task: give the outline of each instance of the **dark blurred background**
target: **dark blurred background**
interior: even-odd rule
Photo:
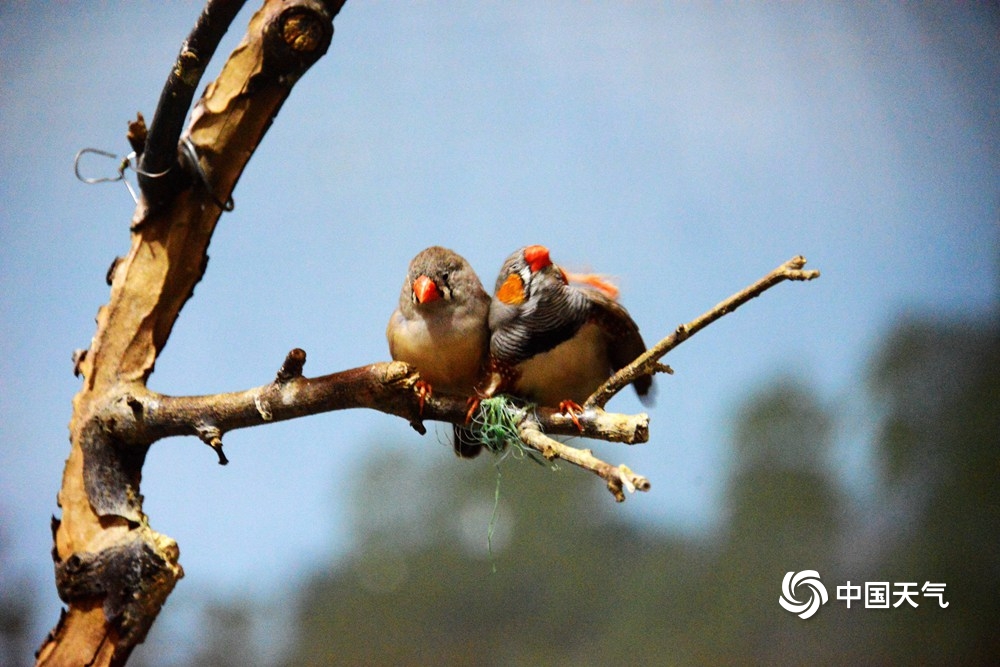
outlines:
[[[343,412],[227,434],[227,468],[195,438],[167,440],[149,452],[141,487],[152,526],[178,540],[186,573],[132,662],[139,665],[458,664],[997,664],[998,548],[1000,245],[1000,21],[995,3],[728,5],[655,3],[363,3],[350,0],[339,17],[330,53],[301,79],[245,173],[212,242],[210,265],[158,361],[151,388],[175,395],[244,389],[270,381],[290,347],[306,348],[310,376],[387,358],[383,333],[409,259],[427,244],[447,244],[468,257],[488,286],[506,253],[526,243],[545,243],[563,266],[613,275],[649,343],[799,253],[824,274],[817,282],[781,285],[694,337],[665,359],[678,373],[660,379],[649,444],[576,443],[651,478],[652,489],[617,506],[594,476],[564,465],[554,471],[522,459],[455,461],[440,429],[421,439],[403,421],[368,411]],[[125,153],[125,124],[139,109],[150,119],[164,78],[202,3],[0,2],[0,665],[24,665],[60,613],[51,570],[49,524],[66,454],[70,400],[79,387],[69,357],[90,340],[110,260],[127,250],[132,202],[121,185],[88,187],[73,178],[72,157],[85,145]],[[845,608],[836,591],[848,582],[943,582],[947,609],[928,596],[888,609]],[[785,572],[818,571],[831,599],[806,621],[777,604]],[[248,3],[206,77],[235,46],[254,7]],[[609,406],[624,413],[644,409],[626,391]]]
[[[329,509],[350,516],[353,548],[344,556],[320,560],[302,580],[266,600],[238,595],[215,599],[210,588],[180,598],[190,629],[161,619],[131,661],[136,665],[515,664],[995,664],[1000,652],[996,621],[1000,614],[1000,457],[997,452],[1000,432],[1000,330],[994,313],[986,319],[962,320],[910,316],[900,320],[873,355],[854,396],[835,402],[823,401],[805,380],[785,375],[757,387],[733,415],[723,524],[700,540],[623,520],[593,476],[562,464],[552,469],[509,456],[492,466],[429,465],[417,453],[386,442],[366,443],[372,453]],[[859,409],[874,419],[871,459],[874,481],[869,494],[852,494],[831,459],[834,434],[855,428]],[[915,596],[918,607],[867,608],[858,600],[848,609],[835,590],[838,585],[886,582],[945,583],[943,609],[934,597]],[[27,634],[34,601],[27,586],[6,591],[0,610],[6,664],[14,664],[38,639]],[[785,571],[818,570],[829,593],[829,602],[807,621],[781,609],[777,600]],[[167,620],[178,610],[172,598],[162,613]]]
[[[205,608],[193,665],[433,664],[995,664],[999,656],[1000,578],[1000,455],[1000,332],[995,319],[966,321],[911,317],[901,320],[873,356],[855,397],[836,403],[822,401],[806,381],[781,376],[751,392],[735,414],[724,504],[726,520],[714,534],[698,541],[622,520],[592,477],[574,469],[547,470],[526,460],[507,460],[494,467],[431,467],[403,449],[377,446],[345,498],[354,524],[356,546],[348,556],[319,565],[303,584],[263,608],[254,599],[224,599]],[[878,423],[871,456],[876,480],[868,497],[852,496],[830,458],[834,434],[852,426],[859,405]],[[934,597],[915,596],[917,605],[874,609],[837,600],[836,586],[849,582],[945,582],[944,609]],[[807,621],[783,610],[776,603],[785,571],[818,570],[831,600]],[[485,546],[498,474],[500,506],[491,555]],[[156,636],[137,656],[139,664],[161,664]],[[285,645],[279,656],[260,648],[271,641]]]

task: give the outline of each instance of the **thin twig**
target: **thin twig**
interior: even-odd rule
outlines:
[[[590,471],[605,480],[608,488],[618,502],[625,501],[625,491],[648,491],[651,485],[647,478],[636,474],[624,465],[614,466],[595,457],[590,449],[577,449],[549,437],[541,431],[538,422],[528,418],[520,424],[519,435],[523,443],[539,452],[549,461],[558,458]]]
[[[674,332],[663,339],[632,362],[621,369],[599,387],[584,403],[584,407],[604,407],[611,398],[638,377],[661,370],[658,363],[659,359],[700,330],[781,282],[788,280],[808,281],[820,277],[819,270],[801,270],[806,263],[805,257],[797,256],[778,267],[758,281],[718,304],[713,308],[690,322],[679,326]]]

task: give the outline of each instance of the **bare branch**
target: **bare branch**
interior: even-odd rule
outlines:
[[[176,168],[178,159],[178,143],[196,89],[207,65],[231,23],[246,0],[209,0],[188,37],[183,43],[162,91],[151,125],[148,130],[143,150],[139,152],[139,184],[147,202],[155,205],[161,203],[175,193],[183,181]]]
[[[118,439],[143,449],[162,437],[194,434],[214,448],[221,464],[227,461],[222,449],[222,435],[228,431],[335,410],[367,407],[405,418],[423,435],[423,419],[464,424],[466,419],[465,398],[446,396],[421,397],[415,390],[419,377],[413,368],[400,362],[380,363],[315,378],[301,376],[307,354],[296,348],[289,353],[274,382],[246,391],[208,396],[172,397],[145,391],[128,395],[140,405],[131,409],[134,419],[129,419],[127,410],[114,420]],[[542,434],[578,436],[631,444],[648,441],[648,416],[607,413],[602,409],[607,400],[639,375],[654,372],[672,373],[672,369],[658,361],[661,357],[695,333],[783,280],[810,280],[819,276],[819,271],[802,271],[806,259],[797,256],[668,336],[606,382],[586,401],[584,413],[577,416],[578,425],[568,416],[549,408],[536,408],[531,416],[525,416],[518,427],[524,442],[550,458],[554,456],[594,472],[606,480],[617,500],[624,500],[623,489],[648,489],[649,481],[620,466],[612,466],[594,457],[589,450],[577,450]]]
[[[594,473],[606,481],[609,490],[618,502],[623,502],[625,498],[624,490],[633,491],[648,491],[650,487],[648,479],[634,473],[624,465],[614,466],[594,457],[591,450],[574,448],[547,436],[540,429],[538,423],[531,419],[525,419],[520,426],[519,435],[524,444],[538,451],[549,461],[559,458]]]
[[[425,419],[464,425],[468,406],[464,397],[441,395],[426,398],[421,412],[419,395],[415,389],[419,376],[414,368],[402,362],[381,362],[309,379],[300,375],[284,377],[280,374],[274,382],[247,390],[213,395],[174,397],[136,388],[127,398],[137,406],[126,409],[120,401],[111,420],[114,438],[130,447],[145,448],[165,436],[196,435],[221,455],[221,438],[230,431],[337,410],[364,408],[372,409],[420,423]],[[551,434],[581,436],[629,444],[648,441],[648,418],[646,414],[628,415],[608,413],[598,408],[589,409],[577,416],[582,430],[578,429],[570,417],[550,408],[536,408],[531,421]],[[305,358],[305,353],[297,349],[289,353],[289,358]]]
[[[605,412],[602,408],[591,408],[576,414],[579,427],[573,422],[572,418],[556,409],[536,405],[531,412],[531,419],[548,434],[590,438],[631,445],[647,442],[649,437],[649,419],[647,414],[643,413],[632,415]],[[464,424],[467,407],[465,399],[453,397],[441,396],[428,401],[423,414],[425,418],[460,424]]]
[[[584,403],[584,407],[603,407],[616,394],[638,377],[663,370],[658,360],[700,330],[781,282],[788,280],[808,281],[820,277],[819,270],[802,270],[807,260],[801,256],[796,256],[778,267],[753,284],[718,304],[713,308],[690,322],[679,326],[674,332],[663,339],[631,363],[618,371],[595,391]]]
[[[195,435],[208,444],[225,464],[222,441],[227,431],[333,410],[364,407],[403,417],[421,431],[424,419],[465,423],[466,397],[433,396],[422,403],[415,387],[419,378],[413,368],[401,363],[379,363],[315,378],[303,377],[304,351],[292,350],[273,382],[250,390],[212,396],[172,397],[151,392],[145,384],[180,312],[206,269],[208,246],[222,210],[247,164],[297,80],[326,52],[333,35],[332,21],[344,0],[266,0],[252,17],[245,36],[191,112],[186,131],[181,127],[204,67],[242,3],[237,0],[211,0],[179,54],[148,132],[140,117],[130,127],[130,141],[139,156],[143,196],[132,217],[131,250],[109,269],[110,301],[98,311],[96,332],[88,349],[75,356],[75,368],[85,379],[74,400],[70,430],[71,448],[58,498],[63,518],[53,521],[53,557],[60,594],[70,607],[38,652],[38,664],[122,665],[147,632],[182,572],[176,542],[152,530],[143,509],[139,483],[148,446],[166,436]],[[608,399],[637,374],[668,371],[657,360],[690,335],[783,279],[811,280],[819,273],[800,270],[806,260],[799,258],[666,338],[595,392],[576,420],[545,407],[526,412],[517,429],[525,443],[550,459],[559,458],[598,474],[619,501],[627,490],[647,490],[650,482],[622,465],[613,466],[550,437],[556,435],[584,436],[632,444],[648,440],[648,416],[609,414],[602,409]],[[178,170],[178,142],[185,146],[197,187]]]

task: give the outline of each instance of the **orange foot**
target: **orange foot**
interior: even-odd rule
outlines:
[[[561,413],[568,416],[576,426],[581,433],[583,433],[583,428],[577,417],[578,414],[584,414],[584,408],[572,400],[565,400],[560,402],[559,409]]]
[[[419,413],[421,418],[426,399],[432,396],[432,387],[430,383],[419,379],[414,386],[418,396],[419,406]]]
[[[465,420],[465,424],[468,425],[471,421],[474,414],[478,408],[480,404],[480,398],[477,396],[470,396],[467,400],[467,411]]]

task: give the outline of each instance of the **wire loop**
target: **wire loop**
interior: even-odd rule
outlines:
[[[125,171],[130,168],[139,173],[143,173],[132,164],[136,155],[134,151],[125,157],[121,157],[113,153],[99,149],[89,147],[79,150],[74,159],[74,172],[77,179],[86,184],[123,181],[134,202],[138,204],[139,200],[137,194],[129,181],[125,176]],[[92,154],[113,159],[118,161],[117,175],[113,176],[88,177],[81,174],[80,168],[81,158],[87,154]]]
[[[107,151],[91,147],[87,147],[78,151],[74,159],[74,173],[77,179],[87,184],[123,181],[134,202],[138,204],[139,198],[134,188],[125,175],[126,170],[130,169],[137,174],[152,179],[164,177],[170,172],[171,167],[157,173],[144,171],[138,164],[135,150],[123,157]],[[190,162],[201,184],[209,194],[215,204],[222,210],[227,212],[234,210],[234,202],[231,196],[224,202],[219,199],[211,187],[208,177],[201,164],[195,147],[189,136],[185,137],[181,144],[182,150]],[[101,176],[91,177],[81,174],[81,158],[87,154],[92,154],[118,161],[117,174],[113,176]]]

